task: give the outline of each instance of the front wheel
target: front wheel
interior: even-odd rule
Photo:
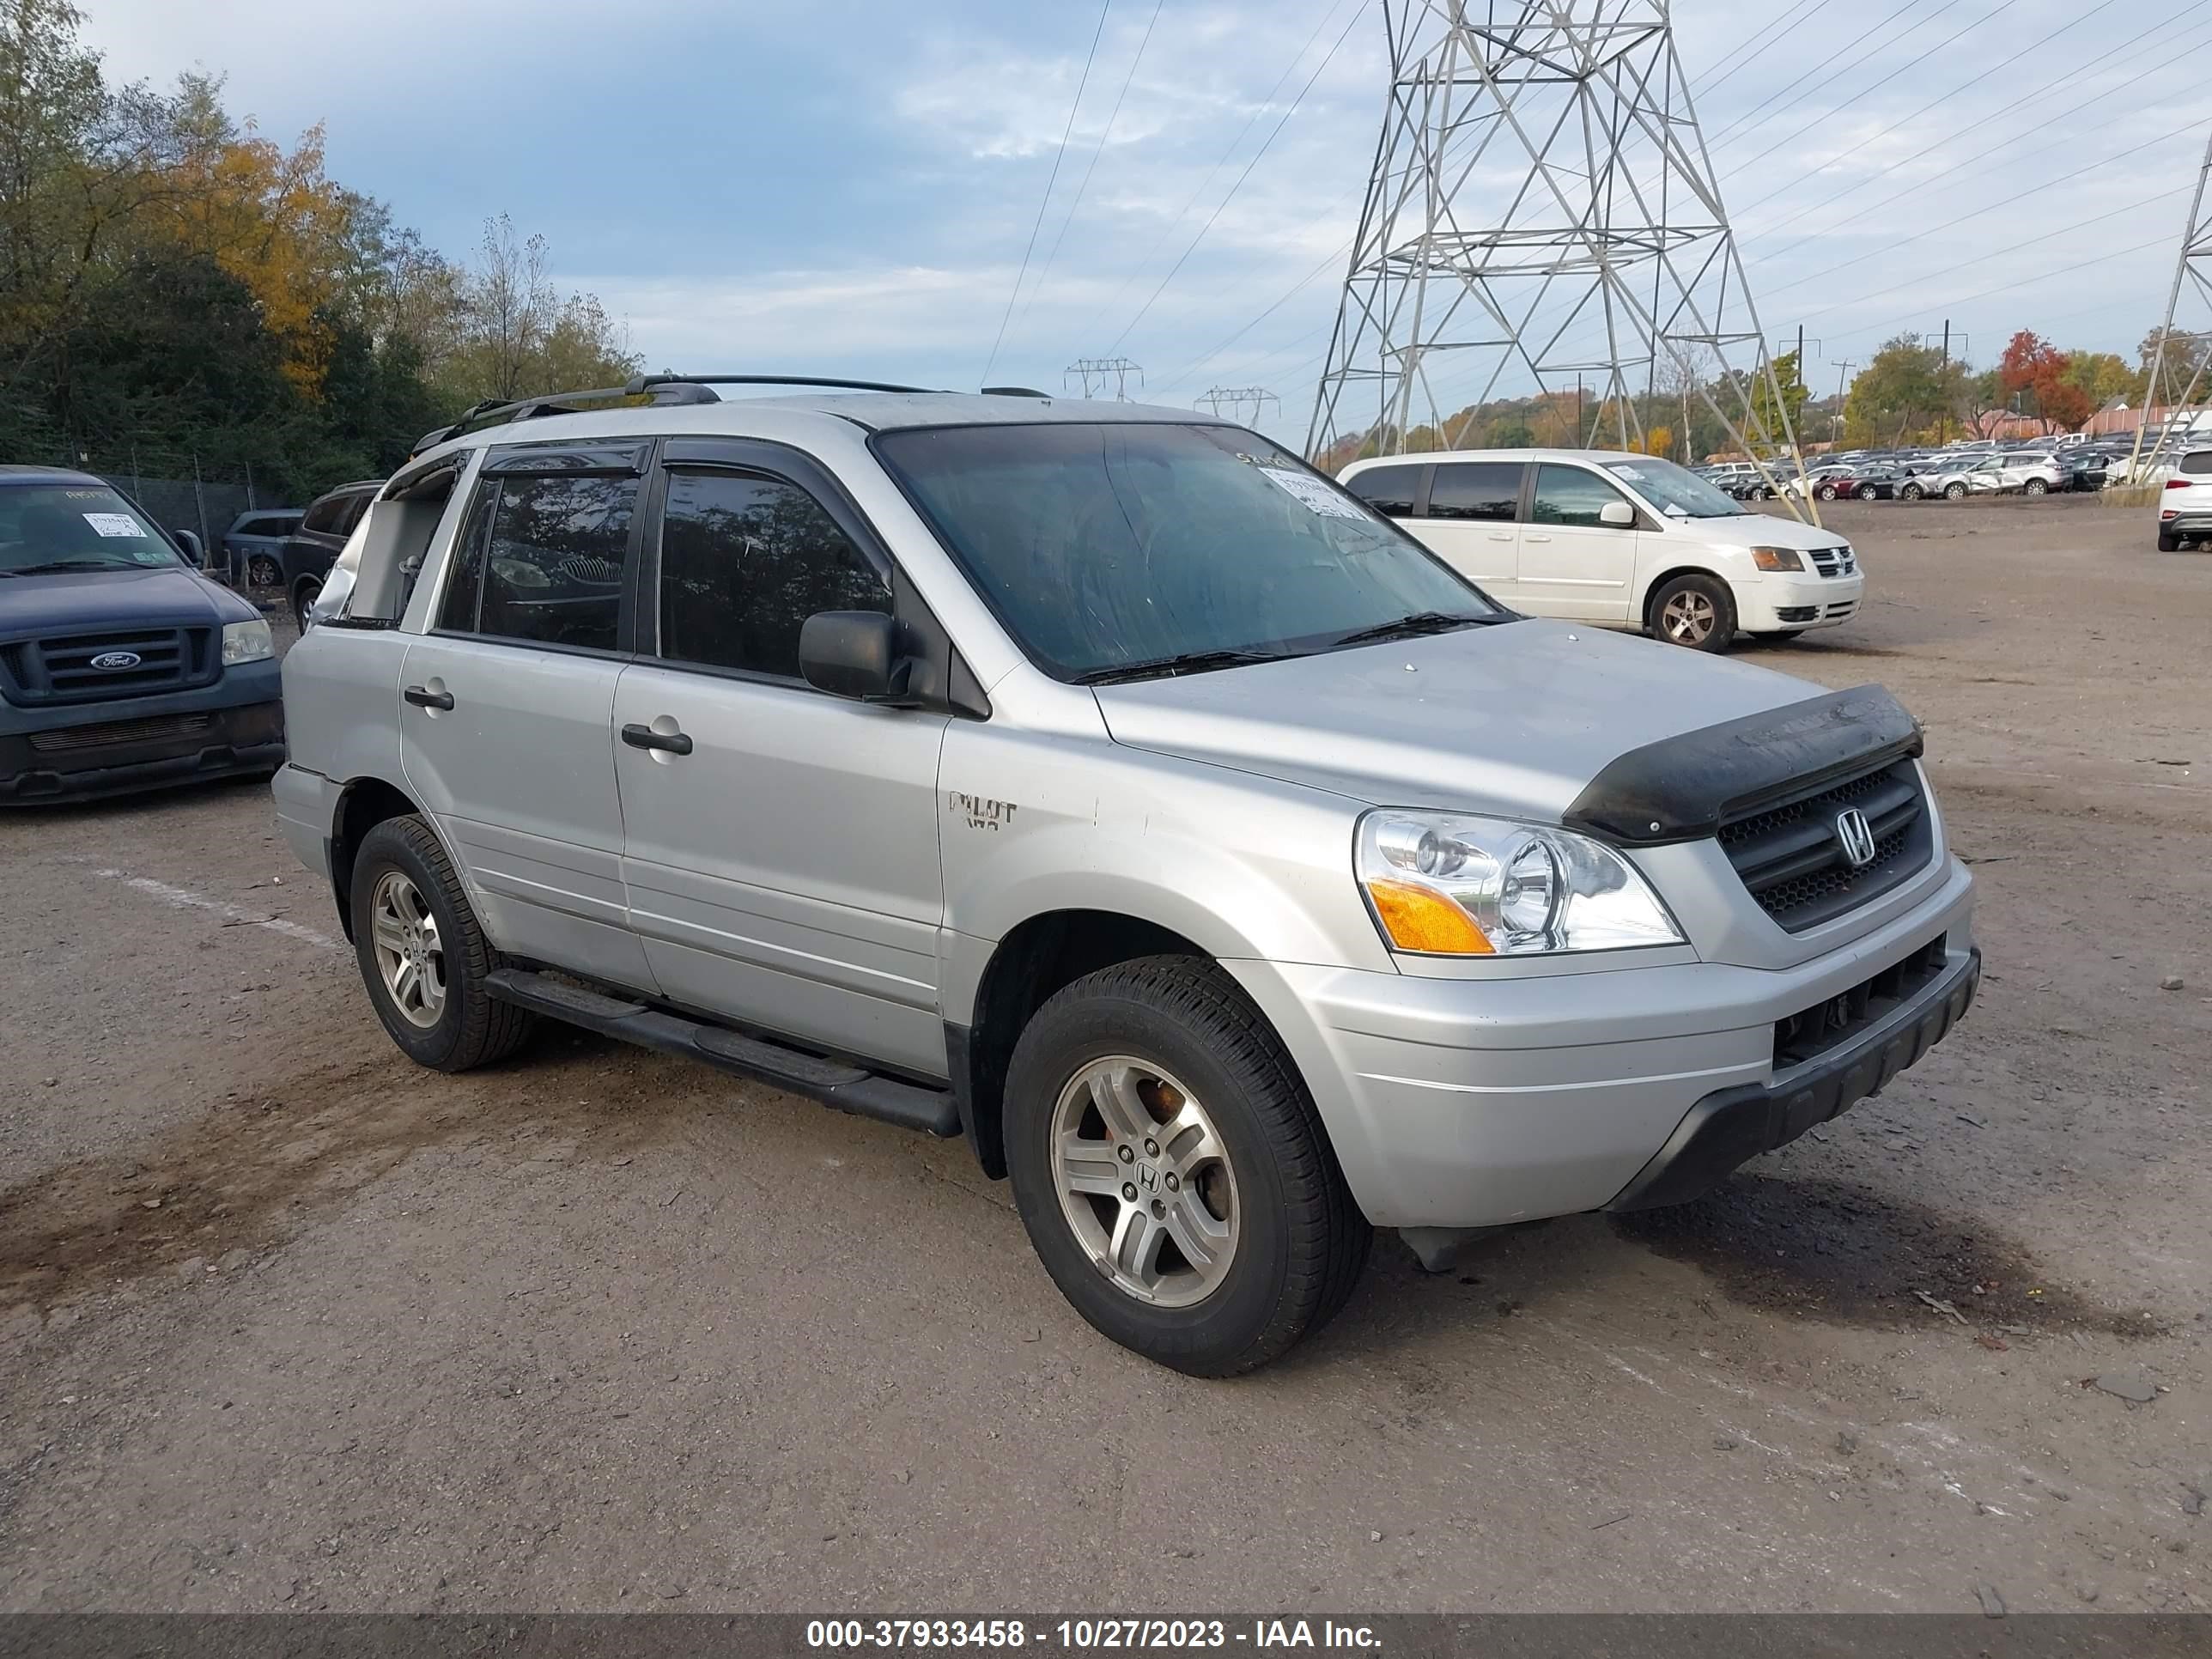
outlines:
[[[1006,1074],[1005,1121],[1009,1174],[1018,1210],[1040,1260],[1066,1299],[1102,1334],[1144,1357],[1193,1376],[1232,1376],[1267,1364],[1327,1322],[1351,1294],[1372,1236],[1343,1181],[1306,1090],[1276,1036],[1231,979],[1210,963],[1158,956],[1109,967],[1066,987],[1039,1009],[1018,1039]]]
[[[1856,492],[1856,498],[1863,501],[1870,501],[1877,499],[1879,493],[1879,487],[1872,483],[1860,485]]]
[[[1833,502],[1837,498],[1837,489],[1832,485],[1822,485],[1816,489],[1815,494],[1818,499],[1825,502]]]
[[[410,815],[386,819],[369,830],[355,856],[349,909],[358,964],[378,1017],[393,1042],[420,1065],[457,1073],[505,1057],[526,1041],[534,1022],[529,1013],[489,997],[485,981],[498,962],[442,845],[422,817]]]
[[[1651,630],[1663,641],[1693,649],[1716,653],[1727,649],[1736,630],[1736,612],[1732,595],[1726,584],[1710,575],[1689,574],[1674,578],[1653,597],[1650,611]]]
[[[1954,481],[1946,487],[1943,493],[1946,498],[1952,501],[1962,500],[1968,493],[1967,486],[1964,483]]]
[[[295,588],[293,598],[294,617],[299,632],[304,634],[310,625],[312,609],[321,591],[321,583],[316,577],[303,577]]]
[[[1921,499],[1923,492],[1917,484],[1907,483],[1898,491],[1899,499],[1907,501],[1916,501]]]

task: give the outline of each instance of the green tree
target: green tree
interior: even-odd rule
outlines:
[[[1799,420],[1811,393],[1802,379],[1798,353],[1792,351],[1778,355],[1772,361],[1772,380],[1763,374],[1754,375],[1750,390],[1751,426],[1744,434],[1755,444],[1777,445],[1784,442],[1787,433],[1799,433]],[[1778,386],[1782,398],[1778,404],[1775,394]]]
[[[1959,411],[1964,400],[1966,370],[1955,360],[1946,366],[1942,350],[1908,333],[1888,340],[1850,384],[1844,411],[1844,440],[1855,445],[1896,444],[1912,434],[1933,428],[1943,415]]]

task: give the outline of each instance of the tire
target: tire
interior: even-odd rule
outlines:
[[[2023,494],[2031,496],[2039,496],[2047,493],[2048,486],[2045,480],[2039,478],[2029,478],[2023,485]]]
[[[444,848],[422,818],[410,815],[386,819],[371,829],[355,855],[349,903],[357,962],[374,1009],[392,1042],[417,1063],[434,1070],[456,1073],[503,1058],[524,1043],[535,1024],[532,1015],[489,997],[484,981],[500,958],[483,933]],[[405,998],[386,980],[386,948],[417,951],[419,960],[435,970],[436,1006],[424,991]],[[430,925],[401,926],[396,937],[388,925],[418,915]],[[430,975],[418,965],[413,983],[423,988]],[[380,935],[380,910],[387,929]]]
[[[1724,652],[1732,641],[1737,625],[1737,614],[1730,590],[1724,582],[1709,575],[1692,574],[1673,578],[1651,597],[1648,615],[1648,630],[1662,641],[1709,653]]]
[[[1006,1082],[1005,1129],[1009,1174],[1018,1207],[1040,1261],[1072,1306],[1102,1334],[1145,1358],[1194,1376],[1231,1376],[1266,1364],[1328,1322],[1346,1301],[1366,1260],[1372,1234],[1337,1168],[1310,1098],[1279,1040],[1221,969],[1193,957],[1153,957],[1119,963],[1066,986],[1039,1009],[1018,1039]],[[1152,1248],[1146,1273],[1121,1271],[1111,1260],[1133,1215]],[[1209,1268],[1182,1250],[1183,1237],[1221,1250]],[[1075,1138],[1098,1149],[1089,1159],[1068,1160],[1059,1150]],[[1152,1127],[1173,1123],[1185,1118],[1170,1139],[1153,1141]],[[1168,1186],[1178,1169],[1199,1170],[1199,1178]],[[1123,1194],[1156,1194],[1133,1205]]]
[[[1826,502],[1833,502],[1837,498],[1838,493],[1834,486],[1829,485],[1821,485],[1814,492],[1819,500]]]
[[[1900,500],[1910,501],[1916,501],[1921,499],[1924,492],[1917,483],[1907,483],[1900,488],[1898,493]]]
[[[246,568],[246,576],[249,586],[266,586],[277,585],[282,580],[281,569],[276,560],[266,555],[256,555],[248,559]]]
[[[1776,498],[1773,489],[1762,484],[1753,490],[1753,499],[1759,501],[1771,501]]]
[[[1856,492],[1856,499],[1863,501],[1871,501],[1877,499],[1880,492],[1877,485],[1871,483],[1860,485]]]
[[[1778,630],[1755,633],[1750,636],[1763,643],[1785,643],[1799,638],[1806,630],[1800,629]]]
[[[303,635],[309,627],[309,611],[321,591],[322,582],[317,578],[310,576],[302,578],[293,591],[293,615],[298,631]]]
[[[2160,532],[2157,537],[2157,549],[2163,552],[2172,552],[2180,550],[2180,538],[2177,536]]]
[[[1946,499],[1954,501],[1963,499],[1968,493],[1967,486],[1962,482],[1954,481],[1945,487],[1943,493]]]

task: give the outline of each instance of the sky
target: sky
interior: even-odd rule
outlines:
[[[321,122],[332,177],[381,199],[450,257],[468,258],[493,214],[545,236],[559,284],[599,294],[653,368],[816,374],[955,386],[1014,383],[1060,392],[1079,359],[1126,358],[1129,396],[1191,406],[1212,388],[1266,387],[1278,400],[1241,411],[1295,447],[1304,436],[1381,126],[1389,69],[1380,0],[78,0],[112,77],[164,82],[193,67],[226,76],[228,106],[283,143]],[[1789,346],[1804,329],[1808,380],[1819,394],[1899,331],[1952,331],[1959,354],[1986,366],[2016,328],[2127,357],[2160,318],[2206,138],[2199,68],[2212,50],[2212,0],[1674,0],[1675,43],[1765,335]],[[1486,166],[1462,190],[1461,223],[1498,211],[1524,170]]]

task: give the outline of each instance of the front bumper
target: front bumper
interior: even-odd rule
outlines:
[[[1884,1008],[1878,1037],[1855,1030],[1810,1071],[1777,1065],[1778,1024],[1850,997],[1889,970],[1943,942],[1943,970],[1913,989],[1895,1016],[1917,1036],[1932,1008],[1951,1009],[1961,973],[1972,979],[1972,876],[1949,859],[1920,899],[1865,935],[1790,969],[1765,969],[1678,957],[1645,967],[1620,961],[1588,971],[1441,977],[1249,961],[1225,963],[1283,1037],[1310,1088],[1355,1199],[1375,1224],[1405,1228],[1480,1228],[1605,1208],[1643,1190],[1671,1203],[1769,1145],[1776,1112],[1791,1137],[1840,1108],[1883,1084],[1928,1046],[1891,1047],[1899,1030]],[[1724,1128],[1699,1127],[1734,1105]],[[1753,1110],[1737,1101],[1781,1101]]]
[[[100,702],[20,708],[11,705],[0,711],[0,804],[41,804],[88,799],[229,776],[270,773],[283,763],[286,752],[281,684],[276,661],[233,666],[215,685]]]
[[[1855,615],[1863,597],[1864,575],[1857,573],[1830,579],[1815,575],[1766,575],[1753,584],[1738,584],[1739,626],[1752,633],[1813,629],[1841,624]]]

